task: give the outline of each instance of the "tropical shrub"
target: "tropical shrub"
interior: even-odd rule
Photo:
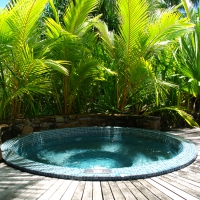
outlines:
[[[132,106],[134,100],[138,93],[141,99],[141,93],[148,94],[153,90],[157,106],[159,103],[159,99],[160,89],[165,85],[172,86],[162,81],[154,74],[151,64],[151,59],[153,55],[161,50],[171,41],[175,38],[189,31],[189,28],[194,26],[185,18],[180,19],[181,15],[173,10],[162,12],[159,17],[150,17],[148,14],[148,5],[146,1],[134,0],[126,0],[122,1],[118,0],[119,7],[118,12],[120,23],[119,34],[109,31],[107,26],[104,22],[97,24],[102,40],[103,46],[107,56],[106,67],[110,67],[111,70],[116,72],[116,76],[110,77],[111,80],[108,81],[110,86],[105,86],[104,91],[108,106],[109,107],[113,108],[119,112],[126,112],[129,102]]]
[[[158,0],[152,7],[151,1],[143,0],[119,0],[115,1],[81,0],[72,1],[48,0],[15,0],[7,8],[0,12],[0,83],[2,87],[0,94],[0,118],[10,117],[14,118],[28,116],[91,112],[143,114],[160,110],[164,112],[163,107],[167,107],[169,114],[172,110],[177,112],[191,124],[191,118],[178,108],[184,105],[182,100],[190,95],[195,97],[192,85],[194,80],[181,70],[182,63],[187,66],[187,55],[185,46],[192,47],[188,39],[193,35],[192,31],[196,22],[192,17],[184,18],[177,8],[160,9],[154,10],[156,5],[160,5]],[[178,41],[181,36],[181,48],[177,48]],[[178,73],[182,74],[183,79],[173,75]],[[186,88],[186,78],[190,85]],[[186,9],[187,14],[190,12]],[[108,9],[112,5],[112,9]]]
[[[64,67],[68,70],[68,75],[61,75],[57,73],[53,75],[53,84],[55,99],[58,108],[59,114],[69,114],[75,112],[80,112],[79,105],[81,104],[85,104],[84,100],[88,91],[88,87],[94,82],[96,78],[100,80],[99,73],[101,69],[98,60],[93,57],[92,52],[93,46],[95,46],[96,40],[96,35],[94,31],[92,31],[93,25],[98,22],[99,16],[90,18],[89,15],[98,5],[98,1],[94,0],[77,0],[75,5],[72,1],[67,8],[65,13],[63,16],[63,25],[60,23],[59,18],[55,16],[56,21],[51,18],[46,19],[47,30],[46,35],[51,42],[50,48],[52,56],[56,59],[68,61],[70,62]],[[53,4],[51,4],[52,8],[56,16],[58,14]],[[73,104],[79,100],[80,104],[73,107]]]
[[[199,52],[200,44],[200,24],[199,20],[200,14],[200,8],[198,8],[197,13],[195,8],[189,10],[188,6],[187,9],[187,15],[195,25],[193,32],[191,32],[186,35],[181,37],[180,42],[179,40],[180,45],[176,52],[175,51],[175,56],[177,63],[177,69],[179,70],[180,74],[176,75],[184,79],[185,84],[182,88],[183,91],[188,94],[187,97],[187,102],[188,110],[193,110],[199,112],[199,106],[197,106],[197,102],[199,105],[200,95],[200,50]],[[192,98],[193,99],[193,103],[192,107],[190,104]],[[187,4],[184,5],[187,6]]]
[[[67,74],[67,70],[61,65],[62,63],[51,59],[47,59],[44,57],[45,47],[41,38],[41,33],[39,29],[39,22],[45,6],[48,0],[24,0],[22,1],[18,1],[14,6],[9,9],[4,9],[0,14],[0,39],[1,37],[0,46],[0,56],[1,62],[0,66],[1,72],[1,80],[2,89],[0,103],[1,101],[0,117],[7,116],[14,118],[22,117],[26,112],[28,107],[34,100],[34,95],[39,93],[43,94],[48,93],[51,82],[49,76],[52,70],[56,70],[65,74]],[[21,114],[23,109],[23,115]]]

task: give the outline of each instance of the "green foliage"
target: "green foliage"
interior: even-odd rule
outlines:
[[[59,62],[44,58],[42,52],[44,49],[42,45],[39,47],[35,44],[40,41],[40,33],[38,30],[38,22],[45,6],[47,0],[23,0],[16,3],[14,7],[9,10],[4,10],[1,14],[1,29],[0,34],[1,42],[0,47],[1,45],[1,83],[3,86],[3,91],[0,117],[3,117],[5,111],[9,111],[12,118],[20,117],[24,98],[32,99],[32,95],[36,93],[46,93],[51,84],[47,74],[54,69],[67,75],[67,70],[62,66],[63,62]],[[40,54],[37,55],[38,47],[40,50]]]
[[[159,17],[149,17],[148,12],[149,5],[145,1],[135,0],[127,1],[118,1],[119,7],[118,13],[120,21],[119,29],[119,33],[109,32],[107,25],[104,22],[96,24],[103,42],[103,46],[104,50],[109,56],[106,64],[109,65],[111,70],[116,72],[116,75],[109,80],[110,87],[105,86],[105,101],[109,100],[107,107],[109,107],[113,110],[118,110],[118,112],[126,112],[126,109],[130,107],[128,104],[135,104],[131,100],[135,99],[134,96],[139,93],[141,94],[150,93],[150,91],[155,94],[156,103],[157,107],[159,103],[159,96],[164,92],[161,92],[164,85],[172,86],[173,85],[158,79],[155,75],[152,67],[150,61],[153,55],[164,49],[166,45],[173,41],[173,39],[187,32],[194,26],[188,22],[190,21],[185,18],[180,19],[181,14],[171,10],[163,11]]]
[[[98,5],[98,1],[94,0],[77,0],[75,5],[72,1],[67,8],[65,13],[63,17],[63,26],[58,20],[57,22],[50,18],[48,18],[46,22],[47,26],[47,30],[46,35],[52,42],[50,46],[51,51],[54,57],[60,60],[65,60],[69,61],[69,65],[65,65],[65,68],[68,70],[69,74],[61,77],[56,73],[53,78],[60,77],[61,81],[59,81],[59,84],[54,84],[54,90],[56,103],[60,114],[69,114],[73,112],[73,110],[77,110],[77,106],[73,109],[73,103],[79,99],[80,89],[83,85],[86,86],[83,90],[87,90],[87,85],[89,85],[94,82],[99,73],[100,68],[99,63],[92,55],[92,51],[91,50],[95,44],[96,40],[96,34],[92,30],[93,24],[97,23],[99,16],[91,18],[89,15]]]
[[[198,126],[186,113],[179,108],[183,106],[187,107],[186,101],[192,97],[199,99],[200,90],[199,65],[199,14],[192,12],[184,0],[182,2],[188,17],[183,17],[181,13],[177,10],[180,6],[164,9],[161,1],[133,0],[48,0],[15,0],[10,2],[6,9],[0,11],[0,83],[1,87],[0,94],[0,118],[14,118],[27,116],[63,114],[90,112],[119,113],[126,113],[139,114],[157,111],[158,107],[161,113],[164,108],[177,113],[181,116],[192,126]],[[172,1],[171,5],[176,4]]]
[[[165,111],[167,110],[175,112],[179,115],[192,127],[199,127],[198,123],[194,121],[193,117],[184,111],[183,108],[173,107],[165,107],[163,108],[158,108],[153,110],[152,112],[156,112]]]
[[[179,43],[180,44],[175,53],[176,62],[177,64],[177,68],[179,72],[179,78],[185,79],[184,80],[184,85],[182,88],[182,90],[188,93],[188,109],[190,109],[190,105],[189,107],[191,97],[195,97],[197,102],[200,98],[200,50],[199,52],[200,44],[200,24],[199,19],[200,15],[200,11],[198,8],[197,14],[195,9],[192,9],[192,10],[188,7],[186,3],[184,5],[186,8],[188,17],[195,25],[194,31],[185,35],[180,38]]]

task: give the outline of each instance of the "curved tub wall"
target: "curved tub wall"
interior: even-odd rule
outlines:
[[[4,143],[1,146],[3,157],[4,162],[11,166],[19,169],[25,171],[35,174],[59,178],[81,180],[128,180],[132,179],[145,178],[155,176],[167,173],[183,168],[190,164],[196,159],[197,155],[197,149],[195,145],[191,142],[180,137],[174,136],[173,135],[157,131],[132,128],[110,127],[80,127],[78,128],[71,128],[52,130],[45,131],[27,135],[22,137],[15,138]],[[163,141],[166,144],[179,149],[179,154],[173,158],[168,160],[152,162],[145,165],[134,167],[130,167],[107,169],[84,169],[64,167],[45,164],[26,159],[20,156],[23,152],[23,148],[32,148],[39,150],[43,145],[48,144],[48,140],[55,140],[56,143],[64,138],[69,137],[81,137],[86,136],[93,137],[102,136],[111,137],[116,134],[119,135],[139,135],[140,137],[151,138],[155,138],[155,140]]]

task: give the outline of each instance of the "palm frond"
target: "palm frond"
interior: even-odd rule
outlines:
[[[52,10],[53,14],[55,18],[56,23],[60,24],[58,23],[60,23],[59,19],[59,15],[54,4],[53,0],[49,0],[49,3]]]
[[[13,33],[15,42],[18,42],[19,45],[24,44],[29,36],[32,34],[33,29],[34,29],[37,22],[41,16],[45,6],[47,2],[47,0],[20,0],[22,1],[18,1],[13,8],[9,11],[9,15],[7,21]]]
[[[115,45],[114,34],[113,32],[108,30],[108,27],[105,22],[99,21],[99,23],[95,24],[95,27],[98,29],[99,33],[100,36],[103,41],[103,45],[105,50],[110,56],[110,57],[114,58],[115,57],[115,53],[114,46]]]
[[[124,41],[122,41],[126,44],[124,49],[121,50],[125,51],[125,55],[129,56],[131,51],[134,49],[137,49],[139,40],[139,36],[143,34],[145,29],[148,22],[148,12],[147,14],[148,5],[145,0],[119,0],[118,4],[119,8],[120,27],[120,34]]]
[[[47,18],[45,22],[46,24],[47,31],[46,36],[47,34],[48,38],[55,39],[59,38],[62,34],[63,30],[61,25],[59,25],[61,24],[56,22],[51,18]]]
[[[197,14],[194,9],[189,13],[194,13],[190,15],[191,19],[190,20],[195,23],[195,27],[193,31],[194,32],[189,33],[186,35],[181,37],[179,41],[180,46],[179,46],[174,54],[175,59],[177,63],[177,67],[180,72],[181,72],[181,76],[187,77],[188,84],[188,88],[183,88],[195,97],[200,99],[200,50],[199,52],[200,46],[200,36],[199,38],[200,30],[200,24],[199,19],[200,11],[199,9]]]
[[[98,3],[98,1],[94,0],[77,0],[75,5],[72,0],[69,5],[66,9],[66,12],[63,19],[64,19],[65,29],[66,30],[71,33],[76,34],[78,34],[78,30],[80,30],[84,23],[88,18],[89,13],[90,13],[97,7]]]
[[[156,50],[157,48],[161,49],[163,45],[165,45],[170,41],[175,38],[179,37],[185,33],[191,32],[194,28],[194,24],[191,23],[189,19],[185,18],[180,19],[181,15],[181,14],[172,10],[171,12],[163,12],[158,20],[153,23],[148,24],[148,39],[144,48],[143,52],[147,55],[149,51]]]
[[[198,123],[195,121],[194,121],[193,117],[184,111],[180,108],[176,107],[165,107],[161,108],[155,109],[153,111],[145,113],[148,114],[154,112],[165,110],[170,110],[175,112],[181,116],[191,127],[199,127]]]

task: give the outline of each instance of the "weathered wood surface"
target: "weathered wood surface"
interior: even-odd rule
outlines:
[[[1,162],[0,165],[0,200],[9,200],[13,199],[18,200],[23,200],[27,199],[34,200],[36,199],[41,200],[60,200],[58,199],[67,200],[121,200],[125,199],[136,200],[155,200],[159,199],[166,200],[170,199],[181,200],[185,199],[190,200],[195,200],[200,199],[200,129],[183,129],[175,132],[174,134],[184,137],[193,141],[197,146],[199,153],[196,161],[189,166],[178,171],[160,176],[145,179],[125,181],[101,181],[103,182],[95,181],[78,181],[58,179],[34,175],[14,169]]]

